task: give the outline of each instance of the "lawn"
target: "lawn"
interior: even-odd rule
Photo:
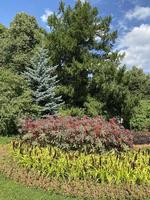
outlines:
[[[2,175],[0,173],[0,200],[73,200],[73,199],[75,200],[75,198],[64,197],[59,195],[51,194],[53,193],[43,191],[43,190],[32,188],[25,187],[16,183],[15,182],[10,180],[6,178]]]
[[[14,138],[12,137],[6,137],[0,136],[0,146],[2,144],[6,144],[10,143],[10,141]]]

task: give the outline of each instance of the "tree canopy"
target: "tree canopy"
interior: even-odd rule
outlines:
[[[27,116],[31,116],[35,114],[37,115],[38,113],[38,107],[32,103],[31,91],[28,87],[27,83],[24,78],[16,74],[9,69],[1,68],[0,69],[0,134],[5,134],[3,135],[10,134],[16,134],[17,132],[17,123],[19,118]]]
[[[55,77],[53,80],[50,77],[50,72],[47,68],[48,65],[57,67],[55,71],[59,81],[59,86],[56,92],[61,97],[65,103],[61,112],[66,114],[83,116],[85,114],[90,116],[103,115],[108,119],[112,117],[122,118],[125,126],[129,128],[133,117],[136,122],[136,112],[140,110],[141,102],[146,101],[149,105],[150,93],[150,75],[146,75],[142,70],[135,66],[130,69],[125,65],[121,66],[121,61],[123,55],[116,51],[114,47],[117,37],[117,31],[112,29],[111,25],[112,17],[110,16],[102,17],[97,8],[91,6],[88,1],[82,2],[81,0],[77,0],[73,7],[67,6],[61,0],[58,11],[49,16],[47,22],[50,29],[48,32],[40,27],[34,17],[24,13],[18,13],[10,24],[8,28],[0,23],[0,67],[4,69],[10,68],[16,76],[21,76],[28,68],[28,76],[32,79],[32,69],[39,78],[38,69],[42,66],[43,73],[41,76],[46,81],[50,78],[52,81],[45,90],[47,96],[51,96],[50,87],[55,85]],[[39,57],[33,66],[33,59],[38,53],[41,43],[47,50],[46,57]],[[50,99],[47,105],[52,105]],[[36,83],[31,86],[37,87]],[[35,102],[32,97],[33,104]],[[33,89],[30,85],[27,86]],[[55,99],[54,97],[53,104]]]
[[[20,13],[15,16],[14,20],[10,23],[10,27],[6,29],[2,28],[0,28],[0,30],[3,30],[2,37],[0,37],[0,65],[3,66],[11,68],[18,73],[20,73],[24,71],[25,67],[29,66],[30,64],[30,60],[33,54],[34,54],[34,50],[37,44],[39,44],[41,39],[42,29],[40,28],[39,27],[35,17],[29,16],[28,14],[24,13]]]
[[[85,101],[88,94],[88,74],[93,72],[93,68],[92,64],[96,58],[100,61],[110,59],[114,61],[117,59],[117,54],[112,52],[112,48],[114,43],[117,36],[117,31],[110,31],[111,17],[107,17],[103,18],[99,16],[97,8],[93,8],[88,2],[83,3],[78,0],[73,8],[69,6],[66,7],[61,1],[58,13],[55,13],[48,18],[48,23],[50,27],[51,31],[49,35],[49,48],[53,62],[58,65],[58,75],[60,79],[62,87],[61,92],[66,103],[76,106],[82,107]]]

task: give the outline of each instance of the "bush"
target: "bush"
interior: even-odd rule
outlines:
[[[87,99],[88,100],[84,103],[85,111],[86,114],[91,117],[97,116],[101,114],[102,114],[103,102],[102,104],[99,100],[98,102],[95,98],[89,96]]]
[[[1,68],[0,71],[0,134],[5,135],[16,134],[17,130],[17,122],[19,118],[23,116],[31,115],[34,113],[32,112],[37,112],[37,108],[36,106],[32,104],[32,100],[30,90],[28,89],[26,81],[20,76],[15,74],[9,70]]]
[[[100,151],[115,149],[121,151],[127,148],[132,146],[133,141],[132,134],[127,130],[117,124],[115,119],[111,119],[109,122],[104,120],[103,118],[99,116],[94,118],[89,118],[85,116],[81,119],[73,117],[57,117],[49,116],[48,118],[34,121],[30,120],[32,119],[23,120],[22,125],[22,129],[20,130],[23,135],[23,139],[31,143],[38,144],[41,146],[53,145],[65,150],[78,150],[89,153],[94,152],[102,152]]]
[[[74,116],[83,117],[84,116],[84,112],[85,112],[84,108],[80,108],[76,107],[67,108],[63,107],[65,108],[61,108],[59,113],[60,113],[61,116],[73,116],[76,117]]]
[[[150,131],[150,100],[142,100],[139,106],[135,108],[133,116],[130,121],[130,124],[131,128],[137,131]]]
[[[149,154],[150,154],[149,150],[130,151],[119,154],[117,154],[113,151],[108,153],[100,154],[102,155],[94,154],[89,154],[87,155],[78,151],[74,152],[66,152],[58,148],[49,146],[44,148],[34,147],[25,143],[19,142],[17,141],[13,143],[14,154],[13,154],[20,164],[29,169],[37,170],[42,175],[52,178],[56,178],[70,181],[73,180],[83,180],[92,181],[100,183],[119,184],[123,183],[136,184],[150,184],[150,177]]]
[[[104,104],[99,101],[95,100],[97,99],[89,96],[88,95],[86,102],[84,103],[83,108],[76,107],[72,107],[68,108],[64,106],[64,107],[60,109],[60,115],[65,116],[71,116],[84,117],[82,116],[86,115],[90,117],[94,117],[102,114],[103,112],[103,108]]]

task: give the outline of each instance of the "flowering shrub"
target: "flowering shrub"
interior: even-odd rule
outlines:
[[[39,146],[53,145],[65,150],[80,150],[88,153],[95,152],[102,152],[100,151],[115,149],[121,151],[128,147],[132,147],[132,142],[133,140],[131,132],[123,128],[123,127],[116,123],[116,121],[114,118],[109,121],[105,120],[100,116],[94,118],[90,118],[86,116],[80,119],[73,117],[61,117],[49,116],[49,118],[32,121],[31,119],[27,119],[22,122],[22,127],[20,131],[23,135],[23,140],[30,143],[41,145]]]

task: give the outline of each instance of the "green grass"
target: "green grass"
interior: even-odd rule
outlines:
[[[14,138],[12,137],[4,136],[6,137],[2,136],[0,136],[0,144],[6,144],[10,143],[10,141]]]
[[[16,183],[15,182],[10,180],[6,178],[2,175],[0,173],[0,200],[77,200],[77,198],[64,197],[59,195],[54,194],[50,192],[46,192],[42,190],[33,188],[29,188]]]

